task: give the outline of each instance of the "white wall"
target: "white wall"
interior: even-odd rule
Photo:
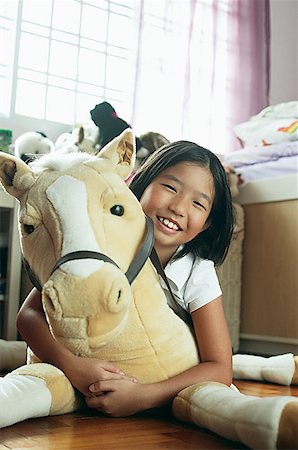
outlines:
[[[11,129],[13,134],[12,138],[14,142],[17,137],[24,133],[28,131],[37,131],[45,133],[51,140],[55,141],[59,135],[65,132],[71,131],[72,127],[69,125],[46,121],[39,119],[28,117],[17,115],[19,116],[13,117],[0,117],[0,129]]]
[[[270,104],[275,104],[286,101],[298,100],[298,0],[270,0],[271,22],[271,53],[270,51],[271,63],[270,92]]]

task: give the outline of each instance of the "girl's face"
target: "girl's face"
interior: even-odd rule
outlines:
[[[140,201],[145,214],[153,220],[155,236],[155,246],[162,263],[166,263],[175,252],[180,245],[188,242],[208,227],[208,217],[211,210],[214,197],[214,185],[213,178],[209,170],[191,162],[181,162],[161,172],[146,189],[143,194]]]

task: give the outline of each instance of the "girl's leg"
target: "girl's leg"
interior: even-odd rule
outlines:
[[[234,379],[240,379],[262,381],[266,381],[283,385],[298,384],[298,357],[290,353],[281,355],[269,357],[263,357],[251,355],[246,355],[238,354],[233,356],[233,375]]]
[[[22,341],[8,341],[0,339],[0,371],[9,371],[21,366],[26,363],[26,354],[27,344]]]
[[[178,394],[173,403],[173,413],[178,419],[194,423],[200,427],[208,429],[225,438],[240,442],[254,449],[270,449],[281,448],[294,449],[298,448],[298,399],[294,397],[276,396],[277,397],[260,398],[244,395],[237,390],[218,383],[203,383],[185,389]]]
[[[23,366],[0,379],[0,428],[8,426],[29,418],[68,413],[76,410],[79,406],[79,401],[76,396],[75,391],[71,384],[65,376],[62,371],[51,365],[42,363]]]

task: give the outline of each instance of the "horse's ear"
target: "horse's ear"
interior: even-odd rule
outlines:
[[[3,187],[7,192],[13,196],[18,199],[31,187],[35,180],[35,177],[32,170],[20,159],[12,155],[2,152],[0,152],[0,182]]]
[[[130,173],[134,169],[136,151],[135,138],[133,131],[130,129],[125,129],[120,135],[115,138],[99,151],[97,157],[109,159],[116,167],[118,173],[121,177],[125,179]]]

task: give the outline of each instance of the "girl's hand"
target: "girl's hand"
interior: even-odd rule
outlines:
[[[90,390],[94,395],[86,397],[86,402],[89,407],[95,409],[100,412],[113,417],[124,417],[132,415],[140,411],[147,409],[146,401],[148,389],[150,389],[150,385],[144,385],[139,383],[135,380],[123,379],[112,379],[105,381],[98,382],[90,386]]]
[[[91,358],[81,357],[73,355],[72,358],[67,360],[67,364],[62,368],[65,374],[75,388],[85,395],[90,395],[89,386],[97,382],[101,382],[107,380],[121,380],[119,379],[131,380],[131,378],[126,376],[118,367],[108,361]]]

